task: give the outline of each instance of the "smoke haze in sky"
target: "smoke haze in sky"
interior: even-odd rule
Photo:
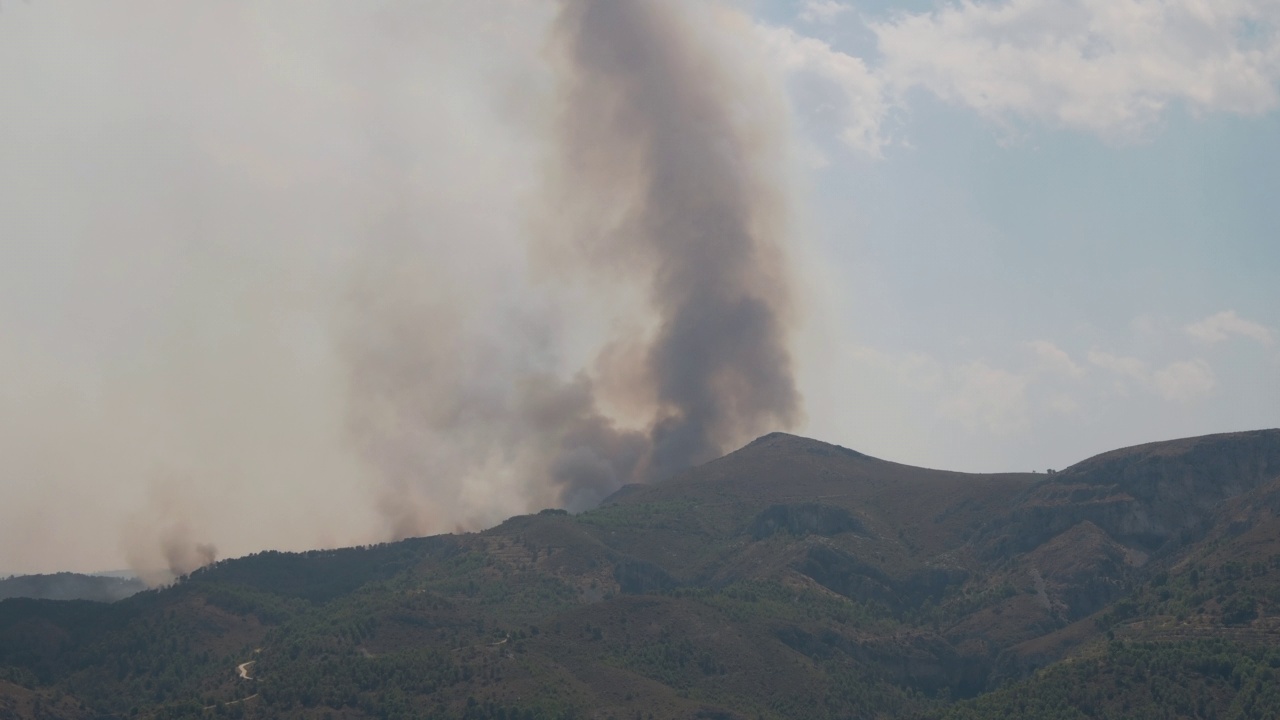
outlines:
[[[373,253],[353,295],[343,355],[352,371],[353,423],[367,458],[382,472],[381,503],[397,536],[439,529],[451,504],[440,502],[441,482],[465,493],[502,483],[501,492],[528,507],[562,504],[578,511],[592,506],[625,483],[657,480],[707,460],[762,432],[797,422],[799,405],[787,342],[790,301],[782,244],[787,217],[778,183],[783,139],[780,108],[765,101],[767,90],[717,53],[728,48],[727,35],[750,27],[727,10],[667,2],[631,3],[563,1],[547,38],[553,85],[547,112],[546,186],[535,192],[531,242],[524,247],[536,283],[576,287],[580,296],[540,310],[505,308],[481,323],[467,317],[474,289],[436,289],[431,257],[406,202],[370,233]],[[595,355],[578,369],[566,363],[561,350],[580,317],[571,307],[586,302],[610,311]]]
[[[141,2],[76,7],[36,2],[0,14],[0,155],[0,230],[3,234],[0,452],[6,459],[0,567],[10,571],[110,568],[125,562],[152,579],[189,571],[223,553],[359,543],[484,526],[516,513],[551,506],[588,507],[624,483],[657,479],[801,417],[787,342],[793,307],[782,250],[788,218],[781,178],[785,138],[780,90],[750,71],[751,24],[736,11],[711,4],[565,1],[556,7],[488,0],[442,7],[399,2],[190,5]]]
[[[30,1],[0,6],[0,573],[138,567],[164,578],[217,556],[379,541],[409,533],[476,528],[547,505],[587,506],[622,482],[652,479],[782,426],[907,464],[977,472],[1059,468],[1098,452],[1154,440],[1280,425],[1279,207],[1268,192],[1280,179],[1280,4],[1251,0],[1205,10],[1200,0],[1139,0],[1124,7],[1079,0],[865,3],[711,0],[680,2],[310,0],[211,3]]]

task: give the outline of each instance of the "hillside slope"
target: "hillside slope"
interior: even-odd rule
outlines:
[[[755,718],[1115,716],[1133,684],[1155,682],[1123,668],[1170,668],[1171,656],[1192,658],[1172,670],[1184,685],[1208,687],[1202,718],[1269,698],[1249,682],[1269,682],[1267,646],[1280,638],[1280,430],[1164,442],[1100,455],[1054,475],[954,473],[895,464],[822,442],[776,433],[659,485],[625,488],[594,510],[576,515],[554,510],[514,518],[486,532],[303,554],[265,553],[209,566],[167,590],[146,592],[113,604],[12,600],[0,602],[0,700],[22,708],[59,699],[62,717],[86,710],[99,715],[382,718],[446,717]],[[1143,708],[1183,714],[1181,696],[1161,690],[1133,695]],[[1064,716],[1062,703],[1038,711],[1026,704],[1027,693],[1057,697],[1079,713]]]
[[[89,600],[101,602],[113,602],[145,590],[146,584],[135,578],[64,573],[33,575],[22,575],[0,578],[0,599],[19,598],[62,600]]]

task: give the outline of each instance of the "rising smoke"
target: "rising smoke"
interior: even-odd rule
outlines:
[[[783,248],[787,228],[782,95],[768,78],[750,20],[716,0],[415,2],[173,3],[124,0],[106,4],[19,3],[0,14],[0,238],[0,444],[5,500],[0,506],[0,567],[7,571],[105,570],[126,561],[155,582],[191,571],[221,554],[345,545],[486,526],[514,514],[551,506],[586,509],[625,483],[658,480],[801,418],[787,341],[795,316]]]
[[[613,338],[588,366],[564,381],[556,374],[554,329],[517,317],[500,341],[467,338],[448,299],[432,308],[414,302],[414,277],[391,277],[410,265],[400,256],[362,285],[345,348],[352,372],[353,428],[387,481],[382,503],[397,537],[438,528],[430,487],[443,475],[515,474],[519,492],[532,506],[561,505],[577,510],[592,506],[625,483],[655,481],[710,459],[764,430],[792,427],[801,414],[786,340],[791,311],[781,240],[787,217],[777,188],[779,128],[711,38],[698,22],[727,23],[733,16],[672,1],[564,0],[550,36],[550,46],[559,89],[553,124],[556,150],[531,263],[546,276],[610,295],[633,286],[641,302],[630,310],[645,319],[635,336]]]
[[[672,2],[622,3],[580,0],[566,3],[555,33],[566,91],[559,134],[567,168],[565,193],[616,217],[613,227],[588,219],[588,235],[576,234],[579,243],[601,243],[585,255],[629,258],[631,268],[612,267],[613,274],[639,272],[658,326],[648,344],[635,348],[657,405],[647,433],[650,446],[643,477],[656,480],[722,453],[731,444],[769,428],[792,426],[801,412],[786,342],[790,299],[780,244],[785,222],[777,186],[781,168],[774,164],[778,126],[767,125],[768,113],[752,112],[750,90],[698,35],[689,12]]]

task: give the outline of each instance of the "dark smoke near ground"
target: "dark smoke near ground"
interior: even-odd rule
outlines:
[[[751,83],[731,71],[723,41],[706,24],[731,22],[731,16],[701,3],[563,0],[548,43],[559,89],[553,122],[556,148],[529,262],[542,281],[586,288],[586,296],[610,307],[634,295],[627,331],[607,342],[594,361],[565,380],[557,347],[564,320],[555,313],[511,313],[508,326],[484,336],[466,324],[466,310],[444,293],[427,298],[413,273],[413,252],[396,243],[371,258],[355,284],[343,348],[351,370],[351,429],[386,480],[381,504],[396,537],[429,531],[443,520],[424,486],[448,483],[522,494],[531,509],[555,504],[583,510],[626,483],[656,481],[715,457],[756,434],[793,426],[802,415],[787,345],[790,299],[781,242],[787,218],[779,191],[779,129],[751,92]],[[380,233],[397,236],[414,232],[394,218]]]
[[[164,523],[159,528],[150,523],[132,523],[129,528],[133,536],[127,546],[129,564],[140,580],[151,586],[165,585],[217,560],[217,548],[212,544],[196,540],[191,528],[183,521],[173,519],[187,513],[170,507]]]
[[[513,515],[549,507],[588,508],[623,484],[658,480],[800,419],[787,340],[795,319],[782,247],[788,231],[787,112],[778,67],[759,31],[734,0],[379,2],[183,3],[120,0],[112,3],[8,3],[0,27],[0,315],[0,445],[6,493],[0,507],[0,571],[30,573],[128,567],[150,583],[167,583],[216,558],[267,549],[304,550],[487,527]]]
[[[618,223],[602,236],[580,240],[600,244],[587,252],[595,258],[630,258],[635,264],[624,272],[642,272],[650,304],[659,321],[654,337],[638,351],[656,402],[656,416],[647,431],[649,446],[642,477],[656,480],[720,454],[731,442],[771,427],[789,427],[799,419],[800,407],[787,346],[788,292],[779,244],[779,202],[768,179],[755,175],[766,138],[754,137],[738,115],[753,100],[733,93],[741,89],[709,48],[701,46],[674,3],[621,3],[596,0],[566,2],[555,34],[567,90],[560,131],[569,183],[562,192],[599,197],[601,210],[618,214]]]
[[[162,550],[167,564],[167,569],[173,576],[178,577],[188,574],[199,568],[212,563],[217,559],[217,551],[215,546],[209,543],[190,542],[186,537],[164,537]]]

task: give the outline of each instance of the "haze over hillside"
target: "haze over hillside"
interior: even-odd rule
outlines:
[[[58,573],[50,575],[35,575],[0,577],[0,599],[15,598],[24,598],[58,600],[84,600],[104,602],[113,602],[145,590],[147,585],[135,577],[119,577],[70,573]]]
[[[1105,453],[1054,473],[975,474],[909,467],[795,435],[773,433],[667,481],[624,489],[596,509],[574,515],[558,509],[514,517],[488,531],[301,554],[263,553],[202,568],[166,590],[145,592],[115,603],[0,600],[0,709],[58,719],[134,713],[179,718],[214,713],[250,718],[547,718],[651,716],[655,718],[1079,718],[1129,716],[1266,717],[1280,702],[1280,429],[1152,443]]]
[[[22,401],[31,440],[15,442],[5,475],[51,477],[64,484],[108,487],[143,477],[145,485],[126,494],[136,505],[108,543],[94,542],[84,553],[100,562],[101,544],[121,546],[132,569],[155,584],[212,562],[228,542],[245,548],[245,535],[291,547],[391,539],[460,528],[488,527],[515,512],[555,505],[584,510],[625,483],[653,481],[713,458],[771,427],[792,428],[803,416],[789,340],[797,317],[787,243],[791,222],[780,87],[751,69],[765,52],[735,8],[670,2],[564,1],[514,12],[513,22],[533,22],[542,34],[528,39],[544,56],[537,73],[505,66],[480,73],[472,102],[492,101],[488,84],[530,81],[517,116],[489,122],[523,122],[517,170],[539,181],[467,187],[452,172],[505,154],[456,146],[476,129],[467,107],[421,99],[404,108],[396,82],[431,81],[412,74],[419,64],[456,52],[476,54],[451,28],[435,27],[434,11],[401,4],[365,15],[331,3],[294,39],[312,82],[321,83],[319,98],[283,70],[255,78],[276,46],[243,52],[255,28],[242,26],[243,11],[166,9],[146,22],[176,22],[200,38],[190,49],[130,24],[139,8],[102,10],[105,31],[86,47],[62,46],[66,54],[103,50],[122,64],[105,70],[128,93],[111,106],[127,116],[162,114],[165,128],[195,145],[126,124],[117,138],[105,117],[103,146],[140,149],[141,165],[103,158],[101,173],[127,173],[128,182],[111,182],[115,204],[144,208],[141,219],[120,210],[116,233],[123,245],[93,243],[88,254],[114,265],[128,284],[119,330],[81,339],[105,365],[67,367],[49,362],[51,373],[93,386],[41,404],[38,392]],[[130,42],[160,43],[187,72],[165,80],[153,96],[135,75],[149,76],[150,61],[133,59]],[[333,159],[318,146],[277,141],[294,134],[292,122],[333,111],[339,119],[314,120],[327,147],[337,140],[358,146]],[[102,520],[68,510],[80,494],[48,498],[63,543],[85,542],[74,517],[97,526]],[[67,22],[57,11],[21,10],[21,20],[54,35]],[[317,195],[308,181],[315,173],[305,165],[335,161],[323,168],[361,186],[322,187]],[[382,24],[431,27],[389,40]],[[52,537],[24,543],[30,553],[56,552]],[[469,66],[442,73],[460,83],[477,83]],[[490,11],[456,11],[464,28]],[[489,209],[492,202],[525,206],[509,214]],[[92,180],[67,191],[95,197]],[[264,164],[281,170],[279,182],[260,174]],[[335,57],[325,41],[341,36]]]
[[[0,719],[626,720],[1280,718],[1280,430],[1222,431],[1280,426],[1280,2],[1180,0],[883,0],[466,0],[0,3],[0,567],[22,575],[0,579]],[[138,578],[87,577],[66,571],[128,566]]]
[[[194,3],[115,0],[109,3],[5,2],[0,10],[0,467],[0,568],[16,574],[131,566],[157,582],[220,558],[262,550],[332,547],[493,525],[512,515],[551,506],[588,507],[623,484],[665,478],[777,428],[825,437],[910,464],[988,471],[1055,467],[1115,445],[1280,423],[1280,307],[1275,288],[1280,210],[1267,190],[1280,184],[1280,4],[1137,0],[1141,14],[1081,0],[846,4],[831,1],[557,0]]]

